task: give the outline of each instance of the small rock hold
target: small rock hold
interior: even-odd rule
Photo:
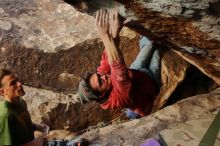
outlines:
[[[0,28],[4,30],[10,30],[12,26],[10,22],[6,21],[1,21],[0,19]]]
[[[6,49],[7,48],[1,47],[1,52],[4,53]],[[1,39],[1,38],[0,37],[0,39]]]
[[[4,9],[0,8],[0,14],[3,14],[5,12]]]
[[[194,10],[188,10],[184,12],[183,16],[185,16],[187,18],[191,18],[195,12]]]

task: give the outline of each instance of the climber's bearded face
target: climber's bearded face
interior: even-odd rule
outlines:
[[[89,84],[95,94],[101,97],[104,96],[112,90],[112,85],[110,75],[106,74],[103,74],[96,73],[92,74],[89,80]]]

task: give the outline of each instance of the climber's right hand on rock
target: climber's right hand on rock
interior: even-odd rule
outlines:
[[[118,9],[114,9],[110,11],[109,16],[109,27],[110,31],[109,29],[110,34],[114,37],[112,38],[116,38],[118,37],[120,32],[124,25],[128,24],[131,20],[129,19],[125,19],[119,14],[119,10]]]

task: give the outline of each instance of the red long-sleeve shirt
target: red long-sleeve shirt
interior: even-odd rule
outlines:
[[[111,81],[113,87],[108,99],[100,106],[104,109],[113,108],[129,108],[137,113],[142,116],[149,114],[151,112],[153,105],[154,99],[157,93],[156,94],[156,89],[154,81],[145,73],[136,70],[128,69],[126,67],[123,59],[116,60],[109,64],[108,61],[107,55],[105,50],[104,49],[102,56],[102,60],[100,61],[100,65],[97,70],[97,72],[106,74],[110,74]]]

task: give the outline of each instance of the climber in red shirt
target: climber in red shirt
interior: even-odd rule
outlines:
[[[99,10],[96,15],[96,24],[98,28],[101,38],[106,49],[103,52],[101,61],[96,73],[90,73],[80,82],[79,87],[79,92],[78,92],[81,102],[85,102],[89,101],[94,100],[100,103],[103,109],[116,108],[126,108],[126,115],[132,119],[141,117],[150,113],[152,109],[154,100],[157,94],[157,89],[160,85],[160,59],[158,50],[153,49],[152,44],[145,36],[140,39],[140,51],[135,61],[131,65],[130,69],[127,69],[125,64],[124,59],[118,45],[119,43],[119,33],[122,27],[126,22],[120,22],[118,10],[111,11],[110,14],[105,10]]]

